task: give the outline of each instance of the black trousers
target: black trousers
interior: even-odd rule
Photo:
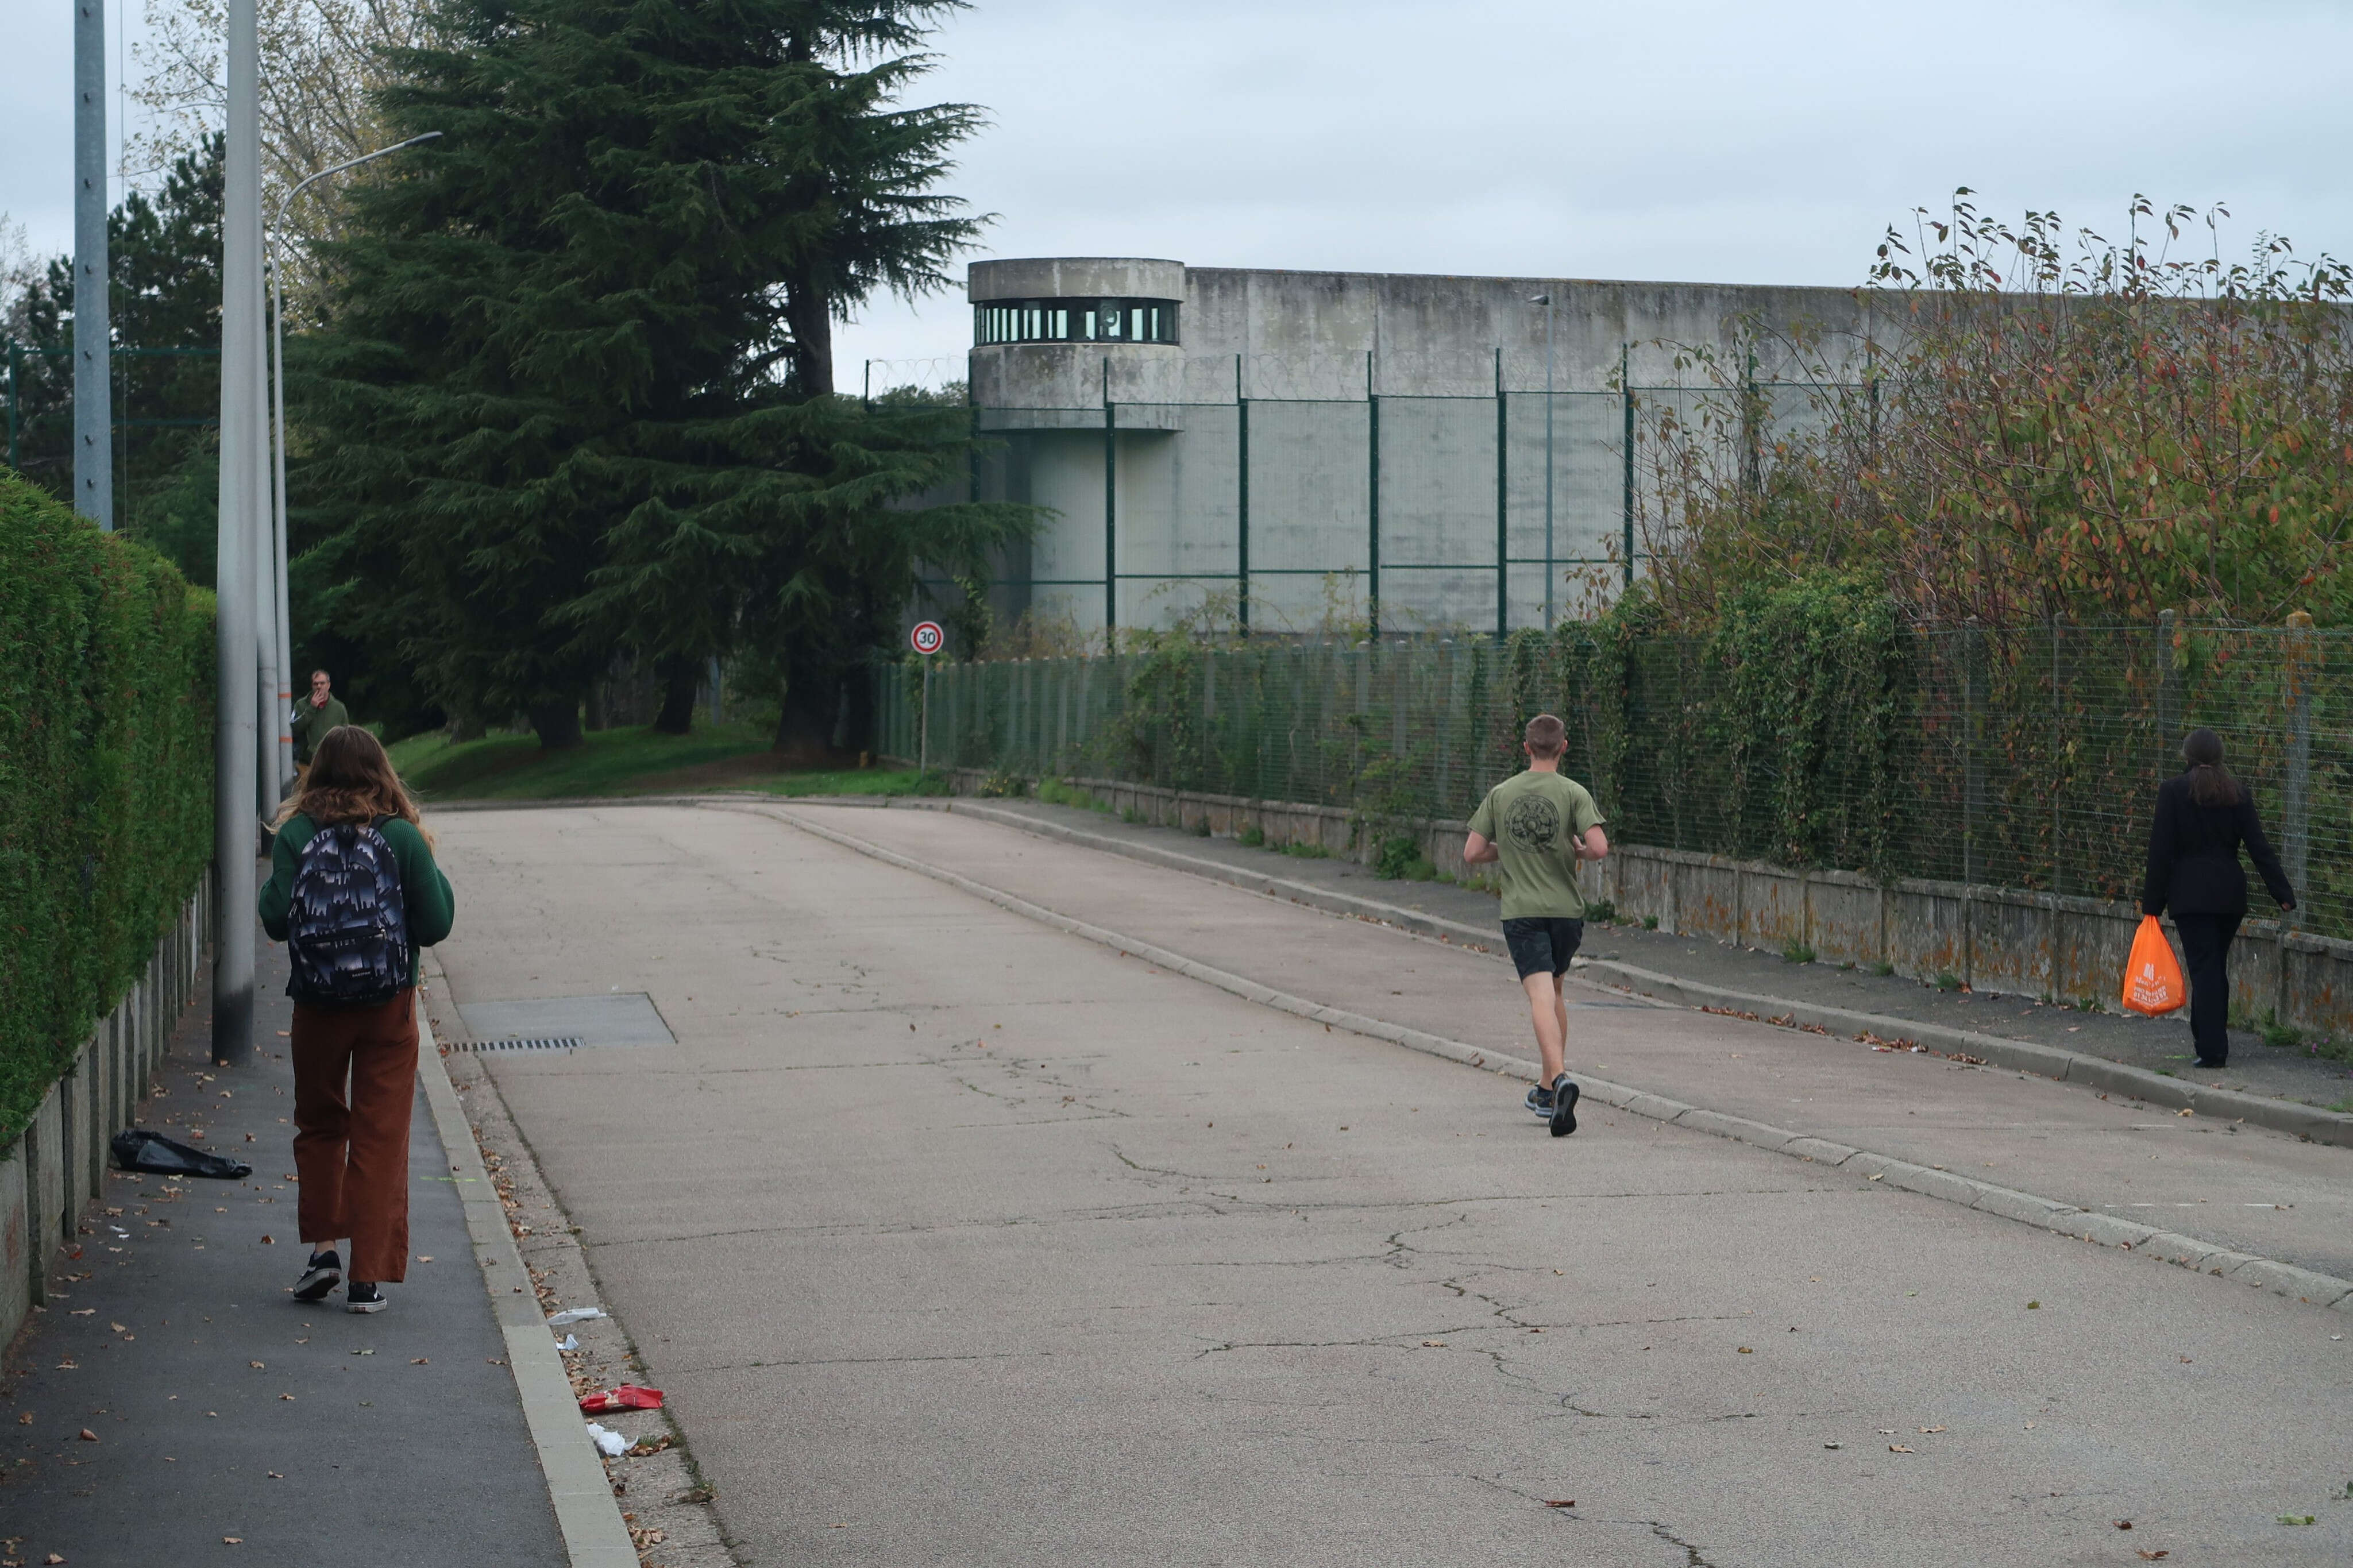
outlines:
[[[2189,1019],[2196,1058],[2202,1063],[2220,1066],[2227,1060],[2229,1001],[2228,953],[2243,915],[2176,912],[2173,918],[2180,940],[2189,993]]]

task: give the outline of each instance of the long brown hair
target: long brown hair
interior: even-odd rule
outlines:
[[[353,724],[332,728],[316,746],[302,789],[282,805],[276,821],[281,825],[298,812],[320,826],[352,822],[373,822],[385,816],[397,817],[418,828],[429,846],[434,842],[379,740],[370,731]]]
[[[2214,731],[2201,727],[2191,731],[2185,739],[2183,750],[2184,762],[2189,764],[2189,790],[2192,801],[2200,806],[2236,805],[2242,797],[2240,785],[2222,765],[2222,742]]]

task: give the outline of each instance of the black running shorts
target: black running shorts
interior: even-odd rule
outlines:
[[[1522,980],[1537,973],[1549,973],[1556,978],[1567,971],[1582,938],[1582,919],[1546,917],[1506,919],[1502,923],[1507,947]]]

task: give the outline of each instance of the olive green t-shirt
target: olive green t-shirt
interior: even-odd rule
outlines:
[[[1504,782],[1490,792],[1470,819],[1470,829],[1498,846],[1504,887],[1501,918],[1583,918],[1586,905],[1577,882],[1576,842],[1588,830],[1605,820],[1585,786],[1557,773],[1528,770]]]

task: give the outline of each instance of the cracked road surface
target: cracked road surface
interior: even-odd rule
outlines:
[[[753,814],[662,806],[450,813],[433,820],[464,914],[440,955],[459,1002],[649,991],[680,1044],[490,1058],[496,1079],[657,1384],[667,1390],[744,1559],[753,1563],[1660,1564],[2112,1563],[2342,1563],[2353,1553],[2351,1319],[1596,1105],[1575,1139],[1554,1141],[1518,1105],[1520,1084],[1256,1006]],[[1246,893],[1032,839],[1042,885],[1103,878],[1205,930],[1239,926]],[[1301,958],[1440,985],[1462,957],[1377,928],[1285,909]],[[1609,1011],[1620,1043],[1688,1048],[1758,1026],[1679,1011]],[[1955,1126],[1966,1088],[1920,1074],[1921,1106]],[[924,832],[1009,832],[940,816]],[[829,816],[853,833],[890,813]]]

